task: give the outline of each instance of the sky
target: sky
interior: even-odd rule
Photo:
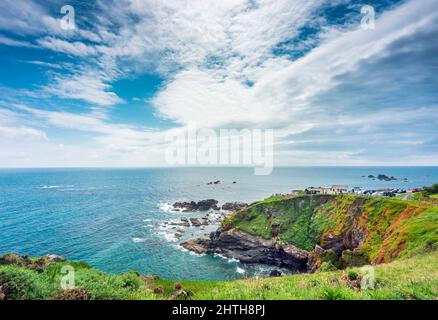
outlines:
[[[89,0],[83,1],[1,0],[0,8],[0,167],[130,167],[167,166],[164,154],[169,145],[165,138],[169,133],[195,123],[198,128],[225,129],[274,129],[274,159],[276,165],[438,165],[438,2],[434,0],[366,0],[360,1],[330,0]],[[371,6],[375,12],[375,28],[363,28],[363,5]],[[65,29],[65,15],[60,9],[67,4],[74,8],[74,29]]]

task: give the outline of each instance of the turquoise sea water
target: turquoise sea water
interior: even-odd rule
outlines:
[[[68,259],[85,261],[101,270],[115,273],[136,270],[144,274],[156,274],[168,279],[229,279],[266,273],[267,269],[262,266],[246,266],[236,261],[210,256],[198,256],[182,250],[173,236],[176,230],[163,228],[162,223],[169,220],[178,220],[183,216],[193,217],[206,215],[198,213],[187,214],[169,210],[169,204],[181,200],[185,201],[212,198],[219,200],[220,204],[227,201],[241,201],[250,202],[262,199],[274,193],[286,193],[293,189],[338,184],[368,188],[400,187],[405,188],[419,187],[438,182],[438,167],[395,167],[391,168],[361,167],[326,167],[308,167],[304,168],[276,168],[270,176],[255,176],[251,168],[186,168],[162,169],[0,169],[0,254],[11,252],[36,256],[52,253],[63,255]],[[407,183],[402,181],[381,182],[362,177],[380,173],[408,179]],[[184,240],[210,231],[216,227],[211,225],[203,230],[192,228],[186,231]],[[221,180],[221,185],[207,185],[208,181]]]

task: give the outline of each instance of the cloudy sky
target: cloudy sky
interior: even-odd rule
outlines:
[[[67,3],[62,0],[1,0],[0,6],[0,167],[137,166],[163,166],[166,132],[195,122],[198,127],[219,128],[275,129],[275,164],[280,165],[438,165],[438,4],[436,0],[371,0],[367,1],[317,0],[74,0]],[[66,3],[75,8],[75,30],[65,30],[60,22],[62,8]],[[376,13],[375,29],[361,29],[362,5],[372,5]]]

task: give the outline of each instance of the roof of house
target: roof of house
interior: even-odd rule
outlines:
[[[332,185],[332,187],[330,188],[335,189],[347,189],[348,187],[344,185]]]

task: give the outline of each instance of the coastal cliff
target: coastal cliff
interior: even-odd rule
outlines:
[[[314,273],[305,275],[299,274],[263,279],[246,279],[234,281],[192,281],[164,280],[152,275],[143,275],[134,271],[117,275],[105,273],[92,268],[85,263],[70,261],[53,254],[38,258],[23,257],[15,254],[6,254],[0,258],[0,300],[45,299],[77,300],[84,299],[171,299],[177,300],[196,299],[363,299],[438,299],[438,207],[435,198],[424,201],[408,201],[375,197],[366,197],[346,195],[318,195],[316,196],[272,197],[235,212],[223,221],[222,226],[215,232],[206,237],[189,241],[184,244],[186,248],[199,253],[219,253],[249,263],[266,263]],[[364,277],[363,269],[356,267],[369,263],[373,264],[373,287],[362,287],[361,282]],[[71,288],[62,287],[65,266],[74,271],[75,285]]]
[[[237,211],[223,221],[222,226],[210,236],[185,242],[182,247],[200,253],[218,253],[250,263],[264,263],[303,271],[306,264],[308,271],[313,272],[319,269],[332,270],[368,264],[378,264],[392,261],[400,257],[409,257],[416,254],[435,250],[438,246],[438,208],[435,203],[422,201],[407,201],[377,197],[368,197],[352,195],[312,195],[306,196],[268,198],[247,208]]]

